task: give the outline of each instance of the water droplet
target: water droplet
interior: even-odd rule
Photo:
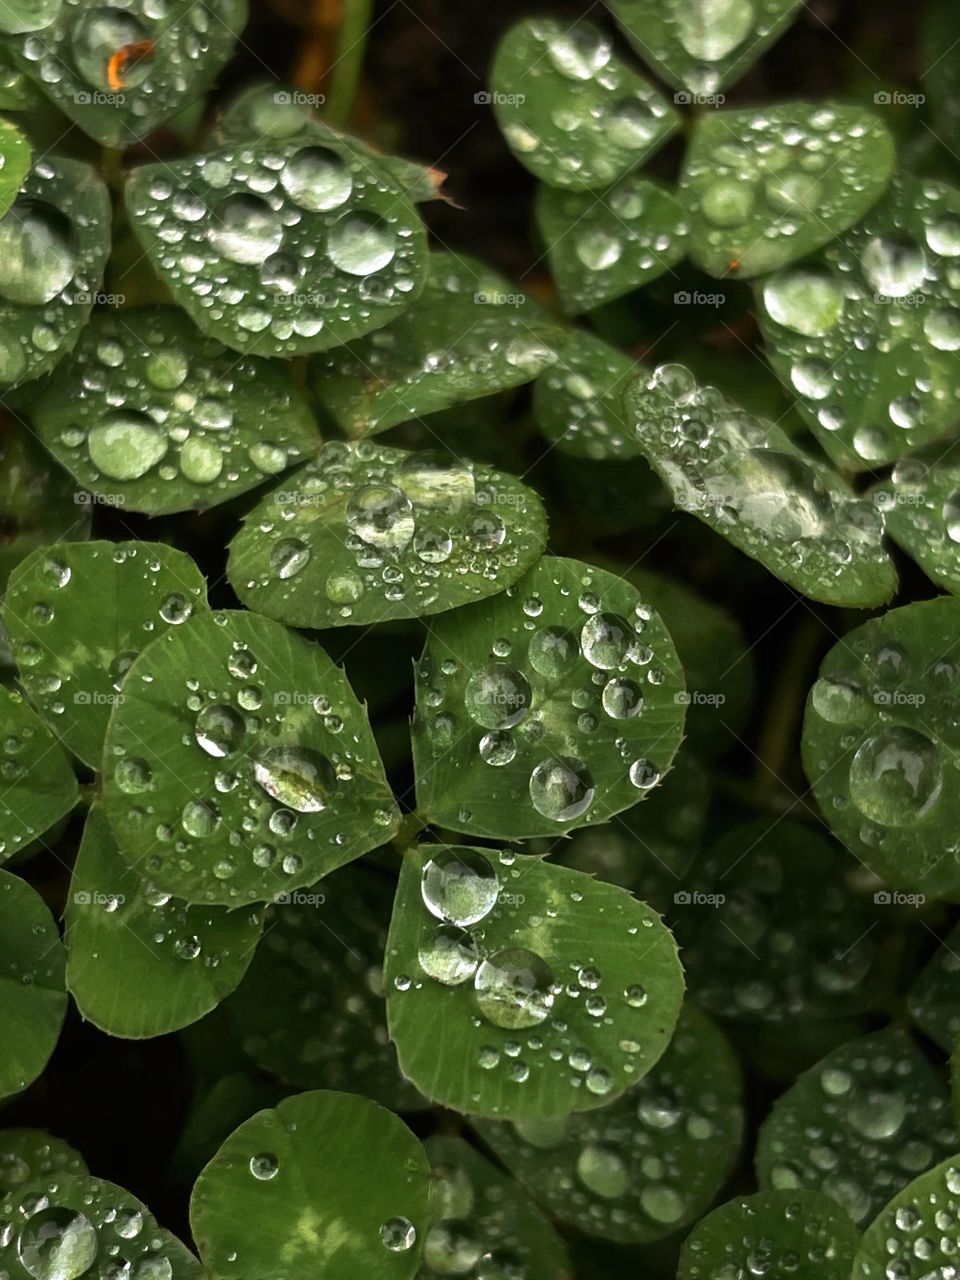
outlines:
[[[252,1176],[261,1181],[269,1181],[275,1178],[279,1170],[279,1163],[277,1157],[271,1153],[260,1153],[250,1158],[249,1166]]]
[[[604,1199],[616,1199],[625,1194],[629,1187],[629,1174],[626,1164],[617,1152],[597,1145],[589,1144],[582,1149],[577,1158],[576,1171],[578,1178],[587,1189]]]
[[[78,1280],[92,1265],[97,1255],[99,1244],[97,1231],[85,1215],[68,1207],[50,1206],[33,1215],[21,1230],[17,1240],[17,1253],[20,1263],[34,1280]]]
[[[477,948],[469,934],[451,925],[440,925],[431,937],[422,943],[418,955],[420,965],[428,976],[444,985],[450,986],[459,985],[473,978],[479,961]]]
[[[89,431],[87,446],[91,461],[101,473],[110,478],[123,481],[137,479],[144,475],[166,455],[168,444],[167,437],[146,414],[124,409],[109,415]]]
[[[415,524],[412,503],[405,493],[394,485],[373,484],[364,486],[353,493],[347,505],[346,520],[348,528],[365,543],[380,550],[398,553],[409,544],[414,534]]]
[[[337,783],[335,770],[327,757],[312,749],[296,746],[281,746],[262,750],[256,756],[253,766],[254,778],[267,794],[284,805],[299,812],[320,812],[326,808]]]
[[[557,757],[544,760],[535,767],[530,776],[529,791],[534,808],[543,816],[557,822],[568,822],[580,817],[588,810],[594,799],[595,791],[592,777],[584,762],[572,757]]]
[[[196,741],[207,754],[216,758],[221,758],[236,751],[244,735],[244,719],[233,707],[218,703],[206,706],[199,714],[195,724],[195,733]]]
[[[881,729],[861,745],[854,757],[849,776],[850,794],[856,805],[865,816],[886,826],[901,827],[916,821],[939,798],[943,776],[943,768],[939,749],[933,741],[921,732],[898,725],[891,725]]]
[[[381,1241],[386,1248],[393,1252],[403,1252],[409,1250],[416,1243],[417,1235],[416,1228],[410,1220],[404,1217],[399,1216],[388,1219],[380,1226],[380,1235]]]
[[[473,720],[481,726],[492,729],[507,729],[521,722],[528,713],[531,697],[530,685],[524,676],[514,667],[504,662],[494,662],[480,668],[471,675],[465,688],[464,699],[466,709]]]
[[[349,197],[353,189],[353,179],[344,161],[335,151],[322,147],[307,147],[298,151],[286,162],[280,176],[281,185],[295,202],[307,210],[318,212],[328,211],[340,207]]]
[[[477,970],[474,982],[477,1005],[483,1015],[494,1025],[509,1029],[519,1029],[539,1025],[547,1019],[554,1001],[554,977],[551,969],[537,954],[524,948],[515,947],[503,949],[481,963]]]
[[[500,889],[499,881],[491,864],[483,854],[468,848],[442,849],[425,864],[422,875],[421,892],[424,903],[432,915],[448,924],[464,928],[477,923],[485,917],[496,904]]]
[[[336,267],[350,275],[366,276],[380,270],[392,261],[396,252],[395,236],[387,223],[375,215],[365,212],[347,213],[336,222],[329,232],[327,248],[328,255]]]
[[[260,265],[279,249],[284,234],[280,218],[265,200],[252,194],[240,193],[228,197],[217,206],[208,233],[209,241],[217,252],[232,262],[248,265]]]

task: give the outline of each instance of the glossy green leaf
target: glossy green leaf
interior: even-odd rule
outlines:
[[[656,913],[619,888],[527,855],[436,845],[406,852],[388,940],[384,974],[390,1031],[404,1073],[431,1101],[471,1114],[496,1118],[550,1117],[607,1105],[653,1066],[670,1041],[682,998],[683,980],[674,941]]]
[[[0,0],[0,31],[6,34],[17,34],[39,30],[50,25],[58,15],[63,5],[63,0]]]
[[[943,597],[898,608],[847,633],[826,655],[808,699],[803,731],[803,763],[819,806],[834,831],[867,867],[896,887],[933,898],[960,899],[960,852],[954,820],[960,785],[957,774],[960,735],[956,686],[960,672],[955,651],[960,630],[960,601]]]
[[[565,340],[565,331],[516,285],[475,258],[435,251],[430,257],[428,280],[420,296],[396,322],[345,346],[318,354],[311,363],[312,386],[319,401],[349,437],[372,435],[402,422],[529,382],[556,359],[556,350]]]
[[[955,1267],[956,1251],[956,1221],[960,1211],[960,1163],[955,1156],[921,1175],[891,1200],[865,1232],[854,1262],[852,1280],[888,1280],[891,1275],[898,1280],[928,1280],[948,1276]]]
[[[960,191],[945,184],[905,176],[898,179],[865,218],[812,261],[778,272],[758,286],[758,310],[771,364],[796,395],[798,405],[825,451],[842,467],[853,470],[872,469],[942,435],[960,416],[960,388],[956,376],[960,334],[960,279],[955,262],[960,252]]]
[[[895,154],[893,138],[878,117],[860,108],[826,103],[791,102],[743,110],[711,112],[699,117],[687,150],[680,194],[686,199],[691,223],[690,253],[694,260],[711,275],[747,277],[768,273],[808,255],[860,220],[882,194],[893,173]]]
[[[541,184],[536,197],[537,222],[564,310],[573,314],[594,308],[632,291],[664,274],[685,255],[688,226],[684,208],[672,192],[632,171],[602,193],[562,190]]]
[[[790,23],[801,5],[799,0],[689,0],[610,0],[611,10],[633,46],[666,83],[689,92],[675,95],[675,100],[691,105],[715,105],[716,91],[741,76]]]
[[[684,964],[692,994],[709,1012],[721,1017],[788,1024],[801,1019],[845,1016],[882,1005],[890,987],[883,946],[887,933],[872,897],[850,883],[856,864],[809,826],[784,818],[777,821],[761,819],[732,828],[677,881],[670,921],[683,949]]]
[[[367,867],[356,865],[340,869],[311,889],[286,894],[269,908],[264,939],[237,993],[224,1005],[244,1051],[261,1067],[296,1089],[330,1088],[363,1094],[394,1110],[417,1110],[424,1103],[400,1074],[394,1050],[387,1037],[382,968],[393,893],[392,881]]]
[[[282,364],[248,356],[240,356],[202,333],[175,307],[158,307],[96,313],[75,350],[27,409],[40,438],[83,487],[107,504],[154,515],[213,506],[252,488],[313,453],[320,445],[319,433],[304,396]]]
[[[203,1280],[202,1268],[186,1247],[157,1221],[144,1204],[125,1189],[85,1174],[54,1173],[11,1190],[0,1202],[0,1213],[13,1227],[0,1238],[0,1268],[14,1280],[112,1280],[119,1274],[139,1277],[143,1280]]]
[[[34,549],[59,540],[80,540],[89,537],[92,505],[86,500],[88,495],[79,493],[70,477],[53,463],[49,455],[37,442],[35,436],[24,427],[10,420],[0,432],[0,520],[4,533],[0,546],[0,590],[5,590],[10,571]]]
[[[37,893],[21,879],[7,871],[0,871],[0,1024],[4,1029],[3,1043],[0,1047],[0,1099],[21,1092],[41,1074],[57,1042],[67,1007],[67,999],[64,987],[64,953],[55,922],[47,906]],[[0,1246],[0,1269],[6,1261]]]
[[[95,140],[109,147],[127,147],[144,138],[183,107],[192,98],[203,93],[232,54],[247,17],[246,0],[205,0],[199,9],[189,0],[173,0],[161,8],[146,0],[133,0],[121,9],[60,0],[3,0],[3,7],[25,17],[17,26],[7,21],[6,30],[28,33],[42,26],[42,36],[24,34],[7,45],[18,68],[28,75],[69,119]]]
[[[702,1220],[687,1237],[682,1251],[676,1280],[726,1280],[726,1276],[762,1274],[765,1280],[849,1280],[850,1270],[861,1237],[843,1210],[821,1193],[808,1191],[765,1191],[725,1203]]]
[[[48,372],[75,343],[89,315],[102,279],[110,242],[110,203],[105,186],[90,165],[46,155],[29,172],[12,207],[0,220],[0,385],[14,385]]]
[[[660,365],[649,379],[637,379],[626,391],[626,410],[649,462],[673,494],[676,507],[688,511],[804,595],[832,604],[865,607],[885,603],[896,589],[896,572],[882,545],[883,519],[871,502],[856,497],[828,467],[802,452],[777,424],[750,415],[714,387],[698,385],[692,373],[683,364]]]
[[[560,1221],[588,1234],[628,1244],[647,1243],[675,1232],[703,1213],[726,1182],[737,1159],[743,1128],[742,1082],[739,1064],[723,1035],[696,1007],[686,1003],[668,1050],[646,1077],[607,1108],[558,1118],[477,1123],[478,1131],[513,1175]]]
[[[934,1069],[906,1031],[886,1030],[843,1044],[802,1075],[777,1101],[761,1127],[756,1160],[759,1185],[787,1191],[800,1187],[823,1192],[845,1209],[856,1224],[870,1222],[883,1206],[918,1174],[959,1146],[943,1072]]]
[[[655,87],[617,55],[608,36],[593,24],[539,17],[521,20],[507,31],[494,56],[489,97],[506,141],[515,157],[539,179],[552,186],[582,190],[606,187],[651,156],[678,127],[679,116]]]
[[[266,618],[230,611],[194,616],[153,643],[132,666],[109,724],[104,755],[103,802],[123,857],[158,887],[187,901],[239,906],[315,883],[320,876],[388,841],[399,819],[364,710],[343,675],[320,647]]]
[[[547,536],[545,513],[537,494],[513,477],[437,451],[411,453],[366,442],[351,444],[338,441],[326,443],[316,460],[276,488],[251,511],[230,546],[228,575],[240,599],[250,608],[296,626],[317,628],[365,624],[442,612],[499,592],[518,580],[542,554]]]
[[[73,808],[78,796],[77,782],[68,759],[59,742],[31,708],[16,692],[0,687],[0,708],[2,712],[3,738],[0,754],[0,776],[3,786],[0,802],[0,863],[27,847]]]
[[[555,364],[541,374],[534,385],[533,412],[539,431],[559,450],[574,457],[602,460],[642,457],[642,450],[628,421],[623,404],[624,391],[631,379],[646,371],[644,365],[585,330],[574,330]]]
[[[255,144],[229,146],[205,156],[140,167],[132,172],[126,185],[126,204],[134,231],[173,296],[203,331],[238,351],[288,357],[339,345],[383,326],[407,308],[423,287],[427,268],[425,231],[412,203],[386,166],[375,166],[344,142],[331,139],[323,147],[294,140],[281,144],[268,139]]]
[[[0,1195],[4,1195],[31,1181],[53,1175],[85,1173],[86,1167],[81,1156],[63,1140],[39,1129],[23,1128],[0,1129]]]
[[[65,911],[66,983],[83,1017],[111,1035],[138,1039],[167,1034],[201,1018],[236,988],[252,958],[260,936],[263,914],[251,908],[229,911],[222,907],[192,906],[159,891],[136,872],[120,854],[109,825],[98,805],[90,811],[72,877]]]
[[[890,477],[872,491],[873,502],[883,511],[887,532],[921,567],[932,581],[956,595],[960,595],[960,445],[938,443],[929,446],[918,454],[905,458],[895,466]]]
[[[643,799],[667,771],[681,739],[684,710],[682,673],[674,645],[657,614],[629,582],[575,560],[547,557],[505,594],[438,618],[432,625],[417,674],[413,745],[418,811],[429,820],[469,834],[508,839],[559,834],[577,826],[601,822]]]
[[[318,1091],[294,1096],[246,1121],[229,1137],[198,1178],[191,1199],[191,1228],[210,1280],[236,1280],[269,1275],[272,1280],[301,1280],[311,1274],[328,1280],[403,1280],[416,1274],[427,1224],[430,1170],[422,1145],[397,1117],[367,1099],[350,1094]]]
[[[99,766],[108,719],[114,707],[122,701],[123,678],[142,648],[167,629],[182,623],[196,610],[206,609],[206,582],[188,555],[160,543],[98,542],[61,543],[34,551],[12,574],[3,605],[3,618],[26,692],[69,749],[93,768]]]
[[[31,149],[27,138],[12,124],[5,120],[0,120],[0,216],[4,215],[11,207],[30,168],[31,162]],[[0,25],[2,25],[2,11],[0,11]]]
[[[571,1273],[565,1246],[548,1219],[519,1187],[461,1138],[437,1134],[425,1144],[433,1169],[431,1224],[425,1240],[424,1262],[418,1275],[421,1280],[464,1274],[497,1277],[521,1275],[527,1280],[565,1280]]]
[[[907,993],[907,1008],[915,1024],[946,1053],[951,1053],[960,1034],[960,923],[944,937],[938,940],[940,944]]]

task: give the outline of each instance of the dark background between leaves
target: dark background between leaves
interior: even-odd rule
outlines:
[[[493,46],[506,26],[529,12],[588,17],[616,32],[602,5],[556,0],[548,5],[517,4],[512,0],[379,0],[351,126],[372,141],[446,170],[451,203],[421,207],[437,242],[484,257],[516,279],[524,289],[549,301],[549,279],[531,224],[532,179],[509,154],[489,108],[474,101],[485,88]],[[796,750],[803,699],[821,656],[852,620],[800,598],[688,516],[672,516],[652,527],[597,538],[577,493],[561,482],[556,460],[528,424],[528,388],[497,407],[474,436],[455,439],[475,459],[520,457],[531,482],[549,501],[552,552],[588,559],[608,555],[669,571],[736,614],[754,651],[761,694],[742,746],[732,748],[720,764],[731,785],[721,806],[742,817],[736,796],[748,786],[786,795],[806,789]],[[179,1035],[138,1043],[111,1039],[83,1025],[73,1009],[50,1066],[27,1092],[0,1108],[0,1124],[46,1127],[81,1149],[92,1171],[131,1189],[171,1228],[185,1232],[189,1183],[172,1175],[169,1164],[191,1095],[191,1068]],[[727,107],[797,96],[848,98],[869,105],[878,88],[916,89],[920,69],[918,39],[922,6],[887,0],[821,0],[804,7],[788,32],[727,95]],[[695,340],[725,357],[744,385],[765,380],[776,394],[775,382],[758,357],[759,340],[747,286],[723,284],[728,300],[718,312],[685,316],[681,327],[669,305],[674,288],[716,290],[686,267],[609,310],[604,322],[635,355],[667,360]],[[251,0],[251,18],[240,48],[210,99],[210,117],[236,88],[268,74],[322,92],[310,68],[323,66],[329,43],[322,26],[337,5],[320,0]],[[210,579],[212,603],[229,607],[237,603],[223,577],[224,548],[246,506],[244,500],[203,515],[151,520],[97,506],[93,536],[169,540],[192,554]],[[342,632],[321,637],[332,653],[348,649],[347,672],[362,695],[378,680],[379,723],[388,732],[405,718],[412,702],[411,659],[422,645],[418,624],[410,623],[357,639]],[[957,181],[959,164],[924,126],[921,113],[909,106],[884,115],[919,170]],[[59,861],[45,854],[31,864],[31,879],[59,913],[68,881]],[[587,1241],[575,1251],[578,1275],[611,1274],[618,1251]],[[764,1115],[779,1086],[755,1077],[747,1082],[752,1125]],[[898,558],[904,598],[923,599],[935,590],[911,563]],[[684,143],[677,137],[649,168],[668,180],[675,176]],[[588,464],[598,485],[616,485],[619,464]],[[410,766],[401,764],[392,779],[400,795],[411,794]],[[154,151],[176,155],[182,144],[162,134],[150,141]],[[66,850],[77,847],[81,819],[76,815],[59,843]],[[399,437],[410,444],[427,443],[413,426]],[[739,1182],[751,1189],[748,1148]],[[770,758],[780,782],[756,760],[755,752]]]

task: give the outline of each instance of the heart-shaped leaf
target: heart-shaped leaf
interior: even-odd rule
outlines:
[[[12,574],[3,605],[3,619],[27,694],[71,751],[94,768],[99,766],[109,715],[122,698],[122,679],[142,648],[168,628],[182,623],[197,609],[206,609],[206,582],[192,560],[184,553],[159,543],[62,543],[34,551]]]
[[[63,1140],[38,1129],[13,1128],[0,1130],[0,1195],[4,1195],[31,1181],[57,1174],[83,1174],[87,1170],[81,1156]]]
[[[692,372],[681,364],[660,365],[649,379],[637,378],[626,391],[626,410],[650,464],[672,492],[676,506],[691,513],[804,595],[832,604],[866,607],[886,602],[896,589],[896,573],[882,545],[883,518],[871,502],[855,497],[828,467],[802,452],[778,425],[752,416],[712,386],[698,386]]]
[[[914,558],[931,580],[956,595],[960,595],[960,446],[937,444],[898,463],[889,479],[873,489],[873,500],[884,513],[886,529],[895,542]]]
[[[667,84],[690,92],[675,95],[675,100],[690,105],[704,105],[703,98],[716,102],[716,91],[740,77],[789,24],[802,4],[799,0],[667,0],[610,0],[610,8],[634,48]]]
[[[237,986],[252,958],[261,931],[262,914],[251,908],[229,911],[221,907],[190,906],[158,890],[136,872],[120,854],[109,825],[98,805],[90,811],[72,878],[65,913],[66,983],[83,1017],[113,1036],[143,1038],[167,1034],[203,1017]]]
[[[529,382],[556,359],[556,349],[565,341],[565,331],[514,284],[478,260],[442,251],[431,254],[428,279],[422,293],[398,321],[357,341],[316,356],[311,363],[313,388],[319,401],[349,437],[376,434],[396,424]]]
[[[538,17],[520,21],[508,30],[496,51],[491,74],[491,93],[486,95],[493,105],[501,129],[513,155],[539,179],[552,186],[580,189],[604,188],[651,156],[679,126],[679,116],[654,86],[615,54],[610,38],[593,24]]]
[[[445,611],[504,590],[522,576],[541,555],[546,541],[546,519],[539,497],[513,477],[437,452],[411,453],[365,442],[351,445],[339,441],[326,443],[317,458],[252,509],[230,547],[228,575],[240,599],[250,608],[296,626],[316,628],[373,623]]]
[[[960,986],[956,977],[960,970],[960,923],[950,931],[915,981],[907,996],[907,1008],[915,1024],[946,1053],[952,1052],[960,1034]]]
[[[399,818],[364,711],[344,676],[321,648],[266,618],[230,611],[194,616],[150,645],[131,667],[108,728],[104,754],[103,801],[122,856],[157,887],[188,901],[238,906],[299,888],[391,839]]]
[[[956,1251],[954,1222],[960,1213],[960,1162],[955,1155],[917,1178],[891,1200],[865,1232],[854,1262],[852,1280],[888,1280],[892,1275],[898,1280],[929,1280],[933,1277],[948,1277],[955,1266]]]
[[[381,327],[407,308],[423,287],[427,268],[425,231],[412,203],[386,166],[377,165],[341,140],[276,143],[270,139],[251,145],[238,144],[204,156],[136,168],[127,181],[126,202],[133,229],[176,300],[203,331],[238,351],[287,357],[336,346]]]
[[[59,1171],[11,1190],[0,1202],[0,1212],[12,1228],[0,1238],[0,1267],[13,1280],[65,1280],[69,1277],[86,1280],[111,1280],[119,1274],[150,1280],[204,1280],[201,1266],[185,1246],[159,1223],[141,1201],[118,1186],[85,1174],[63,1174]]]
[[[684,964],[691,991],[710,1013],[720,1017],[785,1024],[804,1019],[845,1016],[881,1006],[891,993],[891,978],[884,959],[886,929],[879,927],[879,915],[871,899],[848,883],[849,859],[810,828],[787,818],[774,823],[762,819],[733,828],[676,883],[670,919],[683,948]]]
[[[10,573],[35,547],[66,539],[80,540],[89,537],[92,505],[87,499],[89,495],[79,493],[70,477],[53,463],[48,453],[39,446],[34,435],[14,421],[7,421],[0,432],[0,518],[5,535],[0,546],[0,588],[4,589]]]
[[[385,971],[389,1028],[404,1073],[431,1101],[474,1115],[502,1118],[557,1116],[606,1105],[649,1070],[665,1050],[676,1022],[683,993],[683,978],[672,937],[656,913],[622,889],[532,857],[466,847],[426,846],[406,852],[387,944]]]
[[[725,1203],[702,1220],[685,1239],[676,1280],[726,1280],[726,1276],[761,1274],[767,1280],[847,1280],[861,1236],[843,1210],[821,1193],[809,1191],[765,1191]]]
[[[815,260],[776,273],[757,287],[758,309],[772,366],[796,394],[798,405],[826,452],[842,467],[853,470],[871,469],[942,435],[960,417],[960,388],[956,376],[960,334],[960,191],[945,184],[904,176],[895,180],[884,197],[860,223],[825,248]]]
[[[691,219],[690,253],[694,260],[711,275],[749,277],[767,273],[804,257],[859,221],[883,193],[893,173],[895,154],[893,138],[877,116],[860,108],[826,103],[790,102],[756,109],[712,112],[699,117],[687,150],[681,188]]]
[[[78,796],[77,782],[67,757],[55,736],[16,692],[0,687],[0,706],[2,710],[3,740],[0,749],[0,776],[4,784],[0,802],[0,863],[27,847],[73,808]]]
[[[244,1122],[227,1140],[201,1174],[191,1196],[191,1228],[210,1280],[235,1280],[268,1275],[274,1280],[301,1280],[311,1274],[329,1280],[406,1280],[416,1274],[428,1219],[430,1168],[421,1144],[397,1117],[365,1098],[343,1093],[317,1091],[294,1096]]]
[[[558,1220],[586,1233],[627,1244],[647,1243],[675,1232],[704,1212],[728,1178],[737,1158],[743,1130],[742,1080],[738,1060],[718,1028],[691,1004],[685,1004],[670,1046],[645,1079],[604,1109],[555,1118],[519,1120],[513,1123],[477,1122],[478,1131],[502,1162]]]
[[[954,819],[960,786],[957,770],[960,736],[956,685],[960,671],[955,653],[960,629],[960,601],[943,597],[898,608],[847,633],[826,655],[808,699],[803,729],[803,763],[817,802],[833,830],[866,866],[893,885],[934,898],[960,899],[960,853]]]
[[[958,1147],[945,1077],[930,1064],[906,1031],[886,1030],[842,1044],[804,1074],[777,1100],[761,1128],[756,1160],[759,1185],[788,1191],[800,1187],[824,1192],[844,1208],[856,1223],[870,1222],[883,1206],[919,1173]]]
[[[665,273],[685,255],[688,228],[684,208],[672,192],[636,173],[628,173],[603,193],[562,190],[541,185],[536,195],[536,217],[553,276],[565,311],[572,314],[592,309],[630,292]]]
[[[8,1097],[23,1090],[41,1074],[57,1042],[67,1007],[67,999],[64,987],[64,952],[54,919],[40,896],[21,879],[7,871],[0,871],[0,1023],[4,1028],[3,1044],[0,1048],[0,1098]],[[2,1248],[7,1239],[0,1234],[0,1269],[7,1262]]]
[[[0,385],[14,385],[48,372],[75,342],[90,315],[110,248],[110,202],[105,186],[90,165],[46,155],[30,170],[13,205],[0,220]]]
[[[557,449],[574,457],[600,460],[642,457],[642,451],[622,405],[625,388],[646,367],[586,330],[574,330],[560,353],[558,362],[541,374],[534,385],[533,410],[538,428]]]
[[[356,863],[333,873],[312,889],[282,894],[269,909],[264,938],[241,985],[225,1007],[245,1052],[261,1067],[296,1089],[330,1088],[359,1093],[395,1110],[419,1110],[424,1102],[400,1074],[394,1050],[387,1037],[382,968],[393,889],[390,879]],[[309,1026],[304,1028],[303,1013],[309,1013]]]
[[[419,812],[429,820],[469,834],[510,839],[559,834],[574,827],[601,822],[643,799],[669,768],[682,736],[683,679],[676,648],[657,614],[630,584],[610,573],[573,560],[547,557],[503,595],[438,618],[431,629],[417,675],[413,746]]]
[[[461,1138],[437,1134],[425,1144],[433,1169],[431,1224],[424,1244],[424,1264],[418,1274],[421,1280],[468,1274],[498,1278],[521,1274],[525,1280],[561,1280],[572,1273],[565,1246],[549,1220],[512,1180]]]
[[[5,120],[0,120],[0,217],[7,213],[16,198],[30,168],[31,162],[31,149],[27,138],[12,124]]]
[[[161,307],[96,313],[75,350],[27,409],[40,438],[83,487],[97,494],[106,503],[154,515],[213,506],[252,488],[316,451],[320,437],[305,398],[282,364],[238,354],[199,332],[177,308]]]
[[[202,95],[231,55],[247,17],[246,0],[204,0],[199,8],[190,0],[174,0],[160,7],[147,0],[132,0],[122,8],[105,8],[93,3],[63,3],[59,0],[3,0],[0,28],[26,34],[43,27],[42,36],[25,34],[7,43],[14,61],[70,120],[98,142],[111,147],[125,147],[141,140],[193,99]]]

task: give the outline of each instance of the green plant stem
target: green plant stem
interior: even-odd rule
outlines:
[[[333,124],[345,124],[349,118],[355,98],[369,30],[372,7],[372,0],[343,0],[343,15],[337,39],[336,56],[331,75],[331,81],[324,112],[326,119]]]
[[[808,613],[803,618],[794,633],[786,652],[770,697],[769,708],[759,735],[754,784],[759,792],[766,793],[786,787],[781,777],[799,736],[799,727],[810,681],[806,677],[809,668],[823,647],[824,634],[822,625],[817,617]]]

